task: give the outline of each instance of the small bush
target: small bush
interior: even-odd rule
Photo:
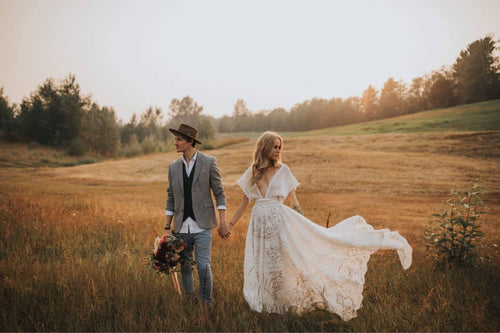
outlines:
[[[164,141],[160,139],[159,139],[152,135],[148,135],[141,143],[142,149],[145,154],[147,154],[166,151],[166,145]]]
[[[143,154],[143,149],[141,145],[138,141],[137,136],[133,134],[130,139],[129,143],[120,147],[120,150],[119,155],[125,157],[131,157]]]
[[[69,147],[68,146],[67,154],[70,156],[76,157],[80,157],[84,155],[86,151],[85,150],[85,146],[83,140],[79,138],[75,138],[71,143]]]
[[[131,157],[143,154],[142,147],[139,145],[125,145],[120,148],[120,151],[119,156],[126,157]]]
[[[473,184],[470,191],[466,195],[461,195],[456,189],[452,189],[450,198],[445,201],[440,213],[434,214],[435,219],[431,220],[425,233],[426,243],[426,249],[433,260],[442,264],[467,266],[475,264],[478,258],[477,247],[481,240],[483,233],[480,229],[479,219],[481,215],[487,214],[486,208],[483,203],[482,198],[485,189],[478,182]]]

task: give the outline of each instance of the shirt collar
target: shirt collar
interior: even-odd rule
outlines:
[[[192,158],[190,162],[190,164],[195,162],[197,158],[198,152],[199,151],[196,151]],[[182,160],[185,165],[189,165],[188,164],[185,158],[184,159],[184,155],[182,155]]]

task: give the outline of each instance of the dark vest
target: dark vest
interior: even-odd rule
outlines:
[[[189,217],[196,221],[193,210],[192,199],[192,188],[193,178],[195,171],[196,163],[195,163],[188,178],[186,170],[184,163],[182,166],[183,172],[184,198],[184,208],[183,221],[184,221]]]

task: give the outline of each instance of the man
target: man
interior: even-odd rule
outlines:
[[[169,164],[166,210],[166,234],[170,235],[172,231],[180,236],[186,243],[185,253],[192,258],[194,248],[199,279],[200,298],[202,303],[210,305],[212,300],[211,249],[212,240],[211,229],[217,226],[217,221],[214,203],[212,197],[212,192],[215,198],[220,220],[219,234],[224,240],[231,234],[225,218],[226,203],[225,195],[215,157],[198,152],[195,144],[202,144],[197,138],[198,131],[194,128],[186,124],[182,124],[176,129],[169,129],[174,135],[174,142],[177,152],[182,153],[182,157]],[[183,288],[188,296],[195,296],[193,273],[193,267],[182,267],[181,272]]]

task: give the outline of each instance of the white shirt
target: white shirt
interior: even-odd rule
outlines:
[[[197,233],[207,230],[200,228],[197,222],[190,217],[188,217],[183,223],[179,233]],[[192,171],[196,161],[198,152],[196,152],[193,157],[188,163],[182,155],[182,160],[185,167],[186,172],[189,177]],[[173,216],[174,212],[166,210],[166,216]],[[220,210],[226,210],[226,206],[223,205],[216,207]]]

